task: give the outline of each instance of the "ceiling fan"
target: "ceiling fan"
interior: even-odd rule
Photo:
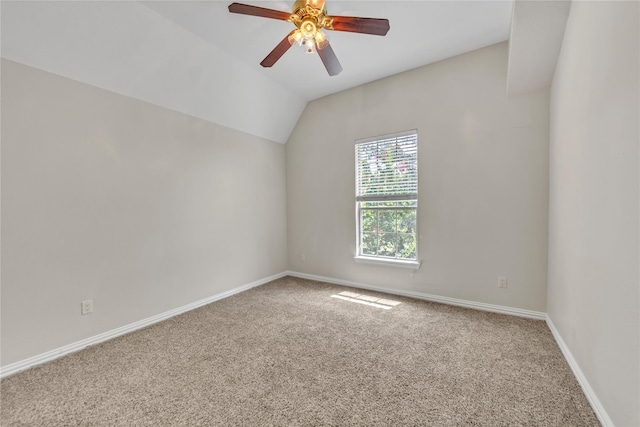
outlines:
[[[296,0],[292,8],[292,13],[238,3],[233,3],[228,6],[230,12],[288,21],[293,23],[296,27],[268,54],[260,64],[264,67],[272,67],[295,42],[304,48],[307,53],[317,52],[330,76],[335,76],[341,72],[342,68],[323,30],[333,30],[385,36],[390,28],[388,19],[369,18],[342,16],[328,16],[325,7],[325,0]]]

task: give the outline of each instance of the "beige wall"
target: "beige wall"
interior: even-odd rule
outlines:
[[[639,249],[639,116],[639,2],[573,2],[553,83],[551,98],[549,256],[548,314],[613,422],[620,426],[640,426],[639,402],[640,364]]]
[[[286,270],[285,146],[18,64],[2,60],[2,252],[1,325],[3,366],[216,294]],[[88,316],[80,316],[80,301],[92,297],[95,312]]]
[[[287,144],[287,186],[289,270],[393,289],[425,293],[539,311],[546,311],[548,179],[548,138],[549,92],[545,91],[506,99],[507,44],[502,43],[313,101],[308,104]],[[355,218],[354,139],[418,128],[419,140],[419,256],[424,263],[416,273],[400,268],[355,263]],[[507,289],[497,288],[497,277],[505,275],[510,281]]]

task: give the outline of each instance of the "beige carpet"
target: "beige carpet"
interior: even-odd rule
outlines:
[[[155,426],[530,426],[591,426],[600,425],[544,322],[494,314],[287,277],[136,332],[4,379],[1,386],[1,425],[6,426],[92,426],[96,425]],[[401,302],[394,307],[390,301],[372,302],[391,309],[330,297],[346,291]]]

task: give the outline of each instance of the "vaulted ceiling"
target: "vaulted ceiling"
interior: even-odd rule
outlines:
[[[468,1],[351,1],[327,0],[326,8],[330,15],[363,16],[389,19],[391,28],[386,37],[329,31],[330,42],[344,69],[338,76],[329,77],[317,55],[306,55],[302,50],[293,48],[272,68],[264,69],[258,64],[293,27],[289,22],[228,13],[229,1],[77,1],[1,1],[2,57],[275,141],[285,143],[308,101],[407,70],[503,41],[515,38],[512,23],[513,1]],[[292,1],[246,1],[246,3],[290,12]],[[525,20],[533,35],[538,30],[534,20]],[[519,15],[521,19],[536,14],[526,10]],[[510,75],[510,81],[520,89],[523,85]],[[531,65],[520,67],[530,74]]]

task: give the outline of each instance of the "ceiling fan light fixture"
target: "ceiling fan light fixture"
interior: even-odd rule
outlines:
[[[300,28],[300,30],[305,38],[310,38],[314,37],[317,31],[318,30],[316,25],[313,21],[312,19],[306,19],[301,23]]]
[[[304,39],[303,44],[302,44],[305,50],[305,53],[309,54],[313,54],[315,51],[315,43],[313,39]]]
[[[295,30],[289,35],[288,39],[290,44],[292,44],[296,43],[300,46],[303,38],[302,32],[301,34],[300,30]]]
[[[315,43],[317,50],[321,50],[325,48],[329,45],[329,40],[327,36],[322,30],[318,30],[316,33],[315,38]]]
[[[302,31],[298,29],[293,32],[288,38],[288,40],[291,45],[296,44],[304,49],[306,53],[310,54],[314,52],[314,46],[315,42],[313,36],[309,37],[305,35]]]
[[[300,29],[295,30],[289,37],[289,43],[292,44],[296,43],[304,49],[306,53],[313,54],[315,51],[325,49],[329,44],[329,40],[326,34],[311,23],[311,25],[301,25]]]

